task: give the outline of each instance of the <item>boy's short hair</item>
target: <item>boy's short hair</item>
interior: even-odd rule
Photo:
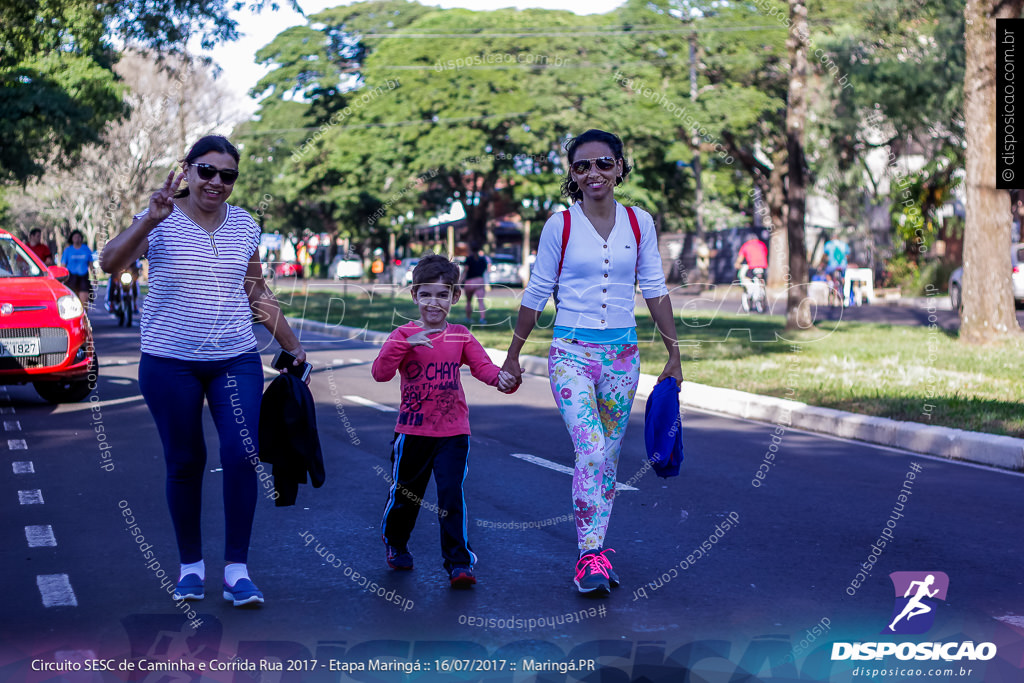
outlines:
[[[454,287],[458,285],[460,274],[458,266],[443,255],[431,253],[420,258],[419,262],[413,270],[412,279],[412,288],[414,292],[419,285],[438,282]]]

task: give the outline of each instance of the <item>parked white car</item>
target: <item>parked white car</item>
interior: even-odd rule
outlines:
[[[361,259],[352,255],[338,254],[328,268],[328,276],[332,279],[358,279],[363,277],[364,273],[364,268]]]
[[[489,270],[489,283],[493,285],[498,284],[522,287],[523,283],[520,273],[520,263],[513,257],[506,254],[494,254],[489,257],[491,262]]]
[[[1024,243],[1018,243],[1011,246],[1012,280],[1012,290],[1015,303],[1018,307],[1024,304]],[[948,289],[953,310],[962,311],[962,267],[955,270],[950,276]]]

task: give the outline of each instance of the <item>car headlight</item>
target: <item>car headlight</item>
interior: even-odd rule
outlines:
[[[65,320],[70,320],[82,316],[84,312],[81,302],[77,295],[71,294],[60,297],[57,301],[58,312],[61,318]]]
[[[126,272],[121,273],[120,278],[119,277],[121,283],[126,286],[131,285],[133,278],[130,272],[124,271]]]

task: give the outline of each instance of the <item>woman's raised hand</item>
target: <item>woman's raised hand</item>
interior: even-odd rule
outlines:
[[[161,221],[171,214],[174,206],[173,197],[181,181],[184,177],[184,172],[177,172],[172,170],[168,175],[165,184],[156,192],[151,197],[149,203],[149,215],[153,220],[157,222]]]

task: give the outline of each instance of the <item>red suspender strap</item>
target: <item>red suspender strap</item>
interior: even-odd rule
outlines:
[[[636,270],[638,270],[640,254],[640,249],[641,235],[637,217],[632,207],[626,207],[627,212],[632,230],[634,235],[637,247],[637,261]]]
[[[561,248],[561,253],[558,268],[558,276],[560,276],[564,260],[567,245],[570,233],[571,219],[569,210],[562,211],[563,219],[563,224]]]
[[[632,207],[626,207],[626,209],[638,249],[641,241],[641,235],[637,217]]]

